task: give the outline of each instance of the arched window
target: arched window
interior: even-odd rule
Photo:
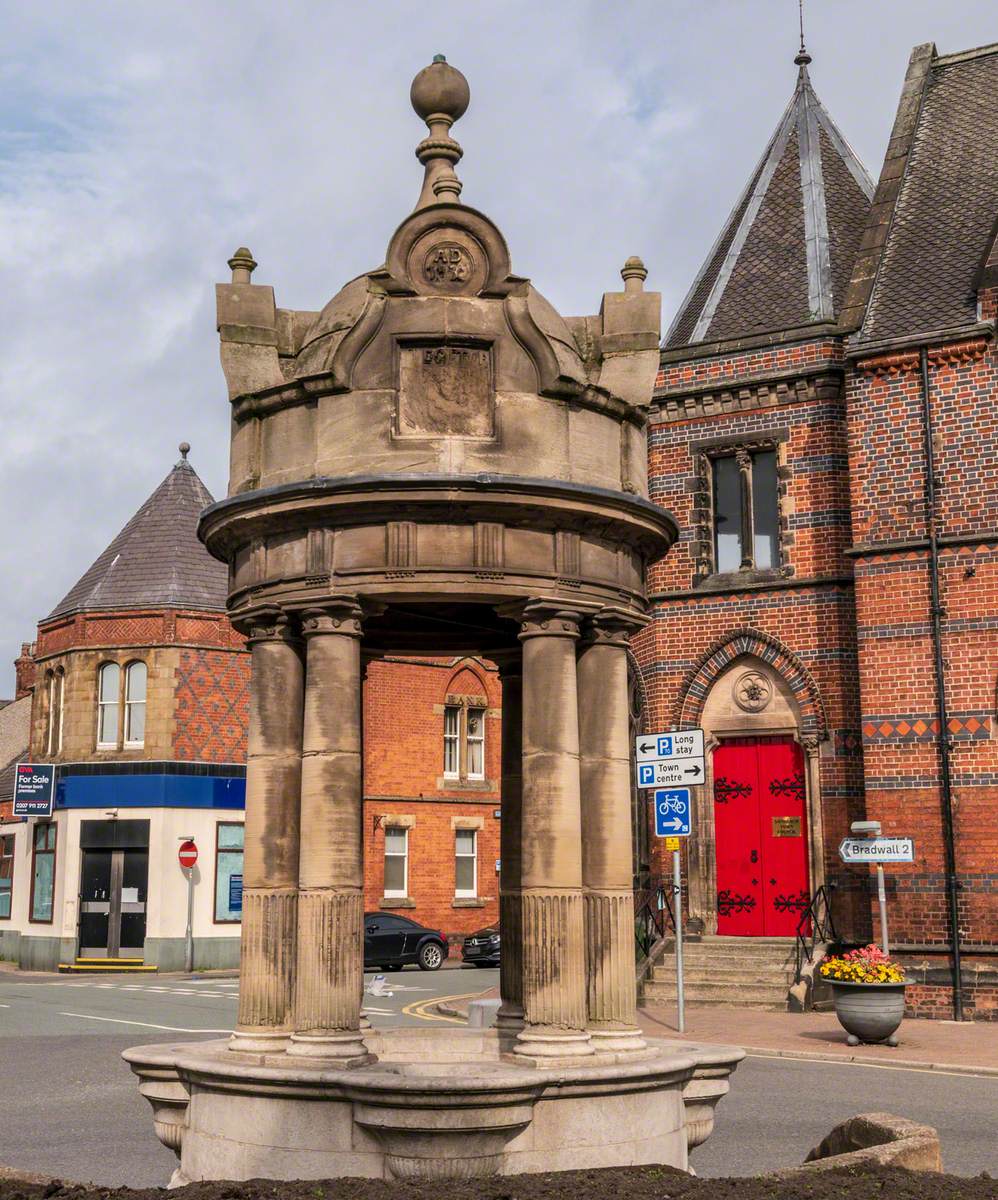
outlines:
[[[141,746],[144,742],[145,712],[147,677],[147,668],[144,662],[136,661],[127,665],[125,673],[125,724],[124,741],[126,746]]]
[[[120,697],[120,668],[117,663],[109,662],[100,667],[98,677],[98,720],[97,743],[99,747],[116,747],[118,743]]]

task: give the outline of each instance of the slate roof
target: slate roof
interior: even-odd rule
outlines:
[[[31,695],[15,701],[4,702],[0,714],[0,810],[13,799],[14,777],[16,762],[27,760],[30,737]]]
[[[184,456],[99,557],[48,616],[46,620],[76,612],[112,609],[158,607],[224,610],[227,592],[227,567],[210,556],[197,537],[197,520],[202,510],[214,499]]]
[[[765,151],[696,278],[664,340],[666,350],[707,341],[722,341],[833,320],[845,293],[873,194],[872,181],[816,96],[807,73],[808,55],[801,53],[796,88]]]
[[[904,171],[861,329],[854,342],[862,344],[977,324],[976,291],[993,245],[998,215],[998,43],[960,54],[937,56],[932,47]]]

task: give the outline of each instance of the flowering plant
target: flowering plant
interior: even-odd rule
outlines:
[[[819,973],[823,978],[854,983],[901,983],[905,981],[903,968],[886,955],[880,947],[874,944],[841,955],[825,959],[819,967]]]

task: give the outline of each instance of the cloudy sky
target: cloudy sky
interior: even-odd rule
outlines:
[[[407,102],[411,77],[439,52],[469,77],[473,105],[454,131],[464,147],[464,199],[497,219],[511,245],[513,265],[567,314],[595,311],[602,291],[620,286],[617,272],[628,254],[643,255],[670,318],[782,111],[796,79],[797,0],[543,0],[345,3],[340,0],[183,0],[27,3],[2,0],[0,60],[0,500],[0,697],[12,691],[10,659],[169,469],[181,439],[193,443],[191,460],[216,497],[226,491],[228,415],[214,327],[213,284],[229,275],[225,263],[236,245],[249,244],[260,265],[253,281],[274,284],[279,305],[318,310],[345,280],[382,262],[387,240],[418,194],[421,173],[412,151],[424,130]],[[910,48],[930,40],[944,53],[998,40],[995,0],[806,0],[806,25],[815,89],[874,177],[878,174]]]

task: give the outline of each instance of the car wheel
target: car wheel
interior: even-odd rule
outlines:
[[[439,969],[442,964],[444,956],[443,951],[439,944],[434,942],[428,942],[421,947],[418,954],[418,964],[421,970],[431,971]]]

